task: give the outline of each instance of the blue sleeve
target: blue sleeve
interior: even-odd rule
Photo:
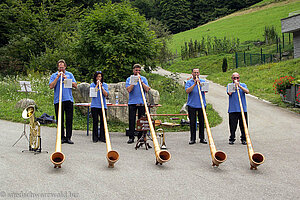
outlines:
[[[125,86],[126,88],[131,85],[129,84],[130,82],[130,78],[129,76],[126,80],[126,84]]]
[[[73,74],[71,73],[72,82],[75,82],[76,84],[76,81]]]
[[[105,91],[109,94],[108,85],[105,83],[103,83],[103,87]]]
[[[90,88],[95,88],[96,85],[93,83],[91,83],[90,86]]]
[[[52,74],[49,81],[49,85],[54,81],[56,77],[55,74]]]
[[[147,79],[146,79],[144,76],[142,81],[149,87]]]
[[[246,84],[244,83],[240,84],[243,85],[241,86],[245,88],[248,89]]]
[[[187,90],[190,86],[191,88],[191,81],[187,81],[185,85],[185,90]]]

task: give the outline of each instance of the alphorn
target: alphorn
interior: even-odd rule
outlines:
[[[212,159],[212,166],[218,166],[225,161],[226,161],[227,157],[226,153],[222,151],[217,151],[215,146],[211,131],[208,120],[205,108],[203,101],[203,100],[200,88],[198,81],[197,83],[200,100],[202,107],[203,114],[206,127],[207,136],[208,136],[209,145],[211,153]]]
[[[61,164],[64,162],[65,158],[64,154],[61,151],[61,132],[62,116],[61,118],[62,112],[62,74],[61,72],[60,78],[60,82],[59,99],[59,104],[58,115],[57,132],[56,141],[55,152],[52,153],[50,157],[51,162],[54,164],[54,168],[61,168]]]
[[[247,124],[246,121],[242,104],[239,90],[239,86],[237,86],[237,93],[238,95],[240,108],[243,122],[245,134],[247,144],[247,148],[250,162],[250,168],[251,170],[254,169],[256,170],[258,165],[263,164],[263,163],[265,159],[263,155],[264,154],[262,154],[258,152],[254,152],[252,145],[252,144],[248,130]]]
[[[143,90],[142,84],[140,78],[139,79],[139,84],[143,100],[145,108],[145,110],[149,124],[150,131],[153,142],[155,152],[156,160],[156,166],[159,162],[161,165],[166,162],[170,160],[171,158],[171,154],[166,150],[161,150],[158,142],[154,128],[152,123],[150,122],[152,121],[150,115],[149,111],[145,97]]]
[[[108,161],[108,167],[110,168],[114,168],[114,164],[118,161],[119,157],[119,155],[117,151],[112,150],[108,128],[106,118],[105,112],[103,99],[102,96],[102,91],[99,84],[100,102],[101,100],[102,113],[104,126],[105,134],[106,143],[107,151],[106,157]]]

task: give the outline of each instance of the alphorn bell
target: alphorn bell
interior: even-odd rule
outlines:
[[[225,161],[226,161],[227,157],[226,153],[222,151],[217,151],[215,146],[211,131],[208,120],[202,96],[199,84],[199,82],[197,82],[198,89],[200,100],[202,107],[203,114],[206,127],[207,137],[208,135],[209,145],[210,149],[212,158],[212,166],[218,166]]]
[[[248,129],[245,117],[243,108],[241,99],[239,90],[239,86],[237,86],[237,93],[238,95],[240,108],[243,122],[245,134],[247,144],[247,148],[250,162],[250,168],[251,170],[254,169],[256,170],[258,165],[263,164],[263,163],[265,159],[263,155],[264,154],[262,154],[258,152],[254,152],[252,145],[252,144],[248,130]]]
[[[64,154],[61,151],[61,131],[62,116],[61,118],[62,112],[62,74],[61,72],[60,78],[60,82],[59,99],[59,104],[58,115],[57,132],[56,141],[55,152],[52,153],[50,157],[51,162],[54,164],[54,168],[61,168],[61,164],[64,162],[65,158]]]
[[[139,79],[139,84],[143,100],[145,108],[145,110],[149,124],[150,131],[153,142],[155,152],[156,160],[156,166],[159,162],[162,166],[162,164],[170,160],[171,158],[171,154],[166,150],[161,150],[158,142],[154,128],[152,123],[150,122],[152,121],[150,115],[146,100],[143,90],[142,84],[140,78]]]
[[[108,167],[110,168],[114,168],[114,164],[118,161],[119,157],[119,155],[117,151],[112,150],[111,145],[110,138],[109,134],[108,129],[106,118],[105,112],[103,99],[102,96],[102,91],[99,83],[100,103],[101,101],[102,113],[104,126],[105,134],[106,143],[107,151],[106,157],[108,161]]]

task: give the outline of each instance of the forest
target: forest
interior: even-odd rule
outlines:
[[[72,72],[78,80],[85,81],[89,80],[92,72],[99,68],[106,73],[108,82],[116,82],[124,80],[131,72],[131,68],[134,63],[142,63],[146,70],[151,70],[159,63],[165,63],[171,55],[167,45],[173,34],[193,28],[259,2],[258,0],[233,0],[229,1],[211,0],[180,0],[176,1],[166,0],[135,0],[129,1],[85,0],[5,0],[0,5],[0,75],[11,74],[48,73],[56,70],[56,61],[62,58],[66,60],[68,65],[68,70]]]

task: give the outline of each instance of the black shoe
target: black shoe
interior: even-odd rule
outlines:
[[[66,143],[67,139],[66,138],[62,138],[61,141],[62,145],[64,143]]]
[[[207,143],[206,139],[200,139],[200,143],[207,144]]]
[[[195,144],[195,140],[191,140],[189,143],[190,145]]]
[[[98,140],[104,143],[106,143],[106,141],[107,140],[103,139]]]
[[[66,143],[70,144],[74,144],[74,143],[71,139],[67,139],[66,142]]]
[[[127,142],[129,144],[134,143],[134,139],[130,138]]]
[[[247,142],[244,140],[240,142],[244,145],[247,145]]]
[[[99,141],[97,140],[93,140],[93,143],[97,143]]]
[[[229,144],[232,145],[234,144],[234,141],[229,141]]]

